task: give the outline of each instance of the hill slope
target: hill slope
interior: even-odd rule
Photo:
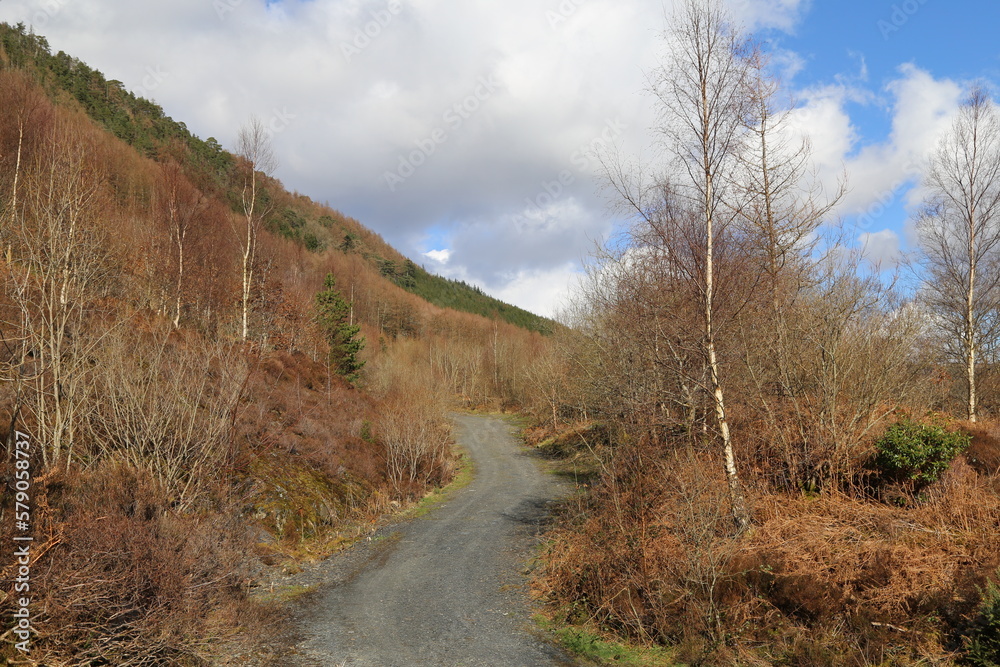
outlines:
[[[15,432],[30,434],[30,453],[0,461],[0,479],[10,489],[30,474],[30,532],[38,549],[33,552],[31,661],[35,664],[210,664],[221,655],[270,662],[260,644],[281,621],[258,582],[262,568],[322,556],[360,535],[379,516],[414,501],[453,476],[457,463],[444,414],[459,400],[496,409],[519,405],[530,388],[525,372],[546,342],[539,334],[507,323],[434,305],[398,285],[408,279],[406,260],[365,227],[249,169],[212,140],[202,141],[160,111],[66,54],[51,55],[44,40],[18,27],[0,26],[0,386],[0,438],[12,446]],[[365,343],[362,374],[355,385],[338,375],[335,331],[319,319],[315,300],[332,274],[345,304],[344,318]],[[236,205],[244,179],[256,173],[270,212],[250,263],[244,263],[247,222]],[[15,494],[3,493],[0,507],[0,540],[13,545]],[[0,557],[0,578],[12,582],[20,566],[10,551]],[[0,646],[0,663],[25,661],[8,641]],[[16,596],[0,594],[0,615],[12,619]],[[414,268],[412,290],[424,277]]]
[[[239,200],[232,188],[232,175],[236,160],[213,137],[203,140],[192,134],[184,124],[167,116],[161,107],[124,89],[120,81],[108,80],[101,72],[61,51],[52,55],[46,38],[31,33],[22,25],[0,24],[0,61],[11,67],[30,70],[54,99],[73,100],[96,122],[144,156],[160,161],[171,157],[182,164],[185,172],[199,189],[224,195],[236,208]],[[436,305],[502,320],[533,331],[551,333],[554,325],[552,321],[498,300],[467,284],[431,274],[407,259],[360,223],[336,211],[317,205],[306,197],[289,194],[279,183],[273,182],[275,203],[266,222],[272,232],[297,242],[313,253],[329,249],[358,254],[396,284]]]

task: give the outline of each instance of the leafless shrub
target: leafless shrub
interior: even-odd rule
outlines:
[[[899,299],[893,287],[885,285],[878,276],[861,274],[855,260],[840,262],[832,260],[815,275],[813,286],[801,290],[794,302],[787,305],[779,322],[768,321],[780,327],[780,335],[772,336],[773,328],[762,329],[749,314],[741,324],[745,367],[753,400],[747,401],[746,413],[759,424],[754,428],[764,461],[781,461],[783,468],[771,468],[777,483],[816,490],[835,480],[850,480],[866,458],[876,430],[893,410],[916,396],[923,370],[915,351],[925,324],[919,312]]]
[[[18,381],[26,381],[32,392],[27,404],[37,426],[39,441],[46,443],[42,454],[47,464],[65,456],[67,463],[72,460],[82,414],[89,404],[91,364],[88,359],[99,337],[100,326],[93,326],[95,301],[108,292],[114,281],[108,279],[112,251],[98,219],[103,204],[102,175],[88,160],[88,146],[68,124],[56,123],[24,177],[23,209],[14,212],[18,220],[12,253],[14,264],[9,287],[20,310],[21,351],[15,366]]]
[[[386,465],[390,480],[398,493],[406,493],[429,484],[446,480],[450,475],[450,428],[444,418],[448,397],[437,389],[433,370],[420,353],[423,346],[413,341],[410,345],[397,343],[390,356],[383,358],[371,368],[370,387],[382,400],[375,419],[374,436],[385,447]]]
[[[210,343],[200,340],[195,344],[187,344],[164,329],[146,333],[120,327],[105,338],[100,349],[100,365],[94,370],[96,391],[103,397],[88,422],[95,456],[124,462],[137,469],[145,469],[169,491],[177,505],[183,509],[190,508],[224,464],[230,447],[233,412],[242,394],[248,370],[246,363],[238,351],[223,343]]]
[[[170,664],[210,665],[218,641],[231,638],[233,626],[254,629],[240,640],[248,646],[265,639],[276,617],[248,600],[246,583],[250,577],[251,532],[235,512],[181,514],[175,511],[163,486],[147,472],[118,463],[104,463],[82,473],[54,471],[37,481],[35,500],[36,547],[33,560],[32,599],[38,633],[33,640],[31,657],[44,665],[110,664],[137,667]],[[13,580],[7,563],[1,572],[4,580]],[[0,601],[2,612],[8,613],[10,597]]]
[[[386,401],[379,412],[375,431],[378,438],[386,448],[387,467],[390,479],[398,492],[419,485],[428,485],[440,479],[442,470],[447,458],[450,433],[438,411],[426,404],[398,397]]]
[[[605,467],[602,479],[588,500],[587,513],[557,534],[546,559],[546,576],[539,581],[542,592],[575,610],[568,615],[573,622],[593,622],[602,627],[614,629],[640,641],[699,646],[711,652],[729,631],[728,617],[733,614],[724,595],[732,578],[731,563],[740,548],[727,507],[728,497],[724,477],[710,456],[682,447],[668,453],[639,444],[619,447]]]

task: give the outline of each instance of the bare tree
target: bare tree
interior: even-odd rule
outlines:
[[[179,328],[182,311],[182,302],[186,254],[186,242],[194,220],[205,207],[205,201],[199,192],[186,179],[180,166],[172,161],[164,169],[164,191],[161,215],[167,225],[169,234],[177,252],[177,267],[175,303],[173,322],[174,328]]]
[[[967,417],[974,423],[978,416],[976,381],[977,353],[984,340],[995,337],[997,323],[989,317],[1000,305],[1000,115],[987,92],[982,87],[974,87],[968,96],[950,130],[933,155],[925,183],[929,194],[917,223],[926,274],[925,297],[955,344],[951,347],[963,361],[967,384]]]
[[[799,281],[819,261],[814,252],[818,239],[817,232],[846,192],[844,179],[831,197],[825,197],[818,180],[810,172],[811,146],[807,138],[796,138],[790,126],[794,106],[779,104],[780,82],[768,72],[768,61],[763,53],[756,51],[750,56],[751,69],[746,81],[751,106],[744,122],[749,138],[745,150],[740,152],[742,187],[746,190],[740,212],[749,239],[757,245],[767,289],[775,311],[779,310],[783,278]]]
[[[39,439],[45,442],[44,459],[47,464],[66,454],[67,463],[71,460],[79,423],[91,388],[89,355],[95,340],[94,332],[86,327],[91,305],[107,285],[110,251],[107,240],[96,220],[102,204],[102,176],[87,162],[88,147],[79,140],[73,127],[56,126],[25,179],[25,205],[17,229],[13,294],[20,311],[24,345],[20,370],[33,379],[35,400],[32,406],[39,429]]]
[[[240,235],[242,258],[241,268],[242,286],[241,302],[242,308],[242,323],[241,334],[244,341],[249,338],[249,313],[252,288],[254,283],[258,241],[263,221],[268,212],[267,204],[262,200],[262,180],[271,175],[277,167],[277,160],[271,144],[270,133],[258,117],[252,116],[240,130],[237,142],[237,152],[242,161],[243,179],[242,197],[241,201],[246,228],[245,235]]]
[[[24,73],[16,71],[3,72],[0,78],[0,88],[3,92],[2,106],[11,114],[15,121],[16,137],[16,146],[14,150],[11,188],[7,222],[12,229],[16,221],[26,145],[32,128],[38,129],[48,124],[48,116],[45,96],[31,80]]]
[[[806,426],[810,416],[799,372],[813,350],[804,349],[802,336],[795,333],[788,316],[813,284],[822,258],[816,251],[821,227],[845,192],[844,179],[833,196],[826,198],[817,180],[809,172],[811,149],[808,139],[796,137],[789,123],[794,106],[779,102],[780,84],[769,72],[766,56],[758,50],[751,55],[752,75],[746,79],[751,108],[745,120],[748,139],[746,150],[741,152],[741,186],[746,192],[739,212],[746,238],[755,257],[761,279],[758,300],[764,304],[757,318],[744,318],[741,327],[745,350],[744,359],[757,390],[758,404],[772,431],[781,442],[785,461],[792,476],[814,476],[816,461],[809,450],[815,429]],[[799,429],[784,428],[788,409]]]
[[[748,102],[744,82],[752,73],[747,44],[717,0],[687,0],[673,17],[669,34],[671,49],[669,64],[657,73],[652,82],[654,92],[661,105],[662,129],[668,146],[675,156],[679,173],[676,192],[688,201],[692,211],[696,212],[703,236],[702,299],[705,355],[717,426],[722,440],[725,471],[729,488],[733,519],[740,530],[748,526],[749,516],[736,464],[716,343],[715,302],[716,298],[715,251],[716,238],[733,219],[734,175],[738,156],[743,149],[743,122],[748,112]]]

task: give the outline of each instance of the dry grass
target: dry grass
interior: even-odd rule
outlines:
[[[264,608],[251,603],[246,596],[251,569],[252,532],[235,511],[220,504],[217,511],[196,516],[175,512],[163,487],[147,472],[112,463],[85,472],[49,473],[35,485],[36,550],[32,567],[32,596],[33,622],[38,633],[32,644],[32,658],[44,664],[110,664],[121,665],[206,664],[212,655],[212,643],[231,635],[237,627],[248,631],[243,643],[265,640],[277,617]],[[2,576],[10,581],[10,566],[6,566]],[[9,610],[9,599],[1,605],[5,616]]]
[[[970,424],[966,423],[963,428],[973,436],[971,447],[966,454],[969,463],[981,474],[1000,478],[1000,425],[993,423],[986,423]]]
[[[571,623],[594,626],[643,643],[678,647],[677,659],[691,664],[904,665],[954,663],[980,599],[979,589],[1000,565],[996,537],[1000,519],[1000,480],[980,473],[960,456],[942,479],[903,507],[832,491],[814,496],[762,490],[753,495],[754,527],[741,537],[732,533],[723,478],[713,457],[688,450],[670,453],[638,446],[618,448],[604,476],[591,492],[566,504],[561,527],[553,532],[535,592]],[[987,439],[978,435],[980,452],[989,450]]]

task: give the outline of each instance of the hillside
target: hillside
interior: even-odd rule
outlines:
[[[159,161],[171,158],[181,163],[186,174],[199,189],[213,192],[227,199],[236,210],[240,202],[232,188],[233,157],[213,137],[203,140],[191,133],[184,123],[173,120],[155,103],[137,96],[123,87],[120,81],[107,79],[103,73],[61,51],[53,55],[45,38],[31,33],[22,25],[0,24],[0,57],[7,66],[30,71],[51,97],[69,103],[73,100],[93,120],[144,156]],[[360,223],[336,211],[317,205],[307,197],[290,194],[275,182],[275,203],[266,219],[267,229],[318,254],[328,249],[358,254],[385,276],[401,287],[436,305],[502,320],[533,331],[551,333],[554,323],[515,306],[504,303],[465,283],[436,276],[417,266]]]
[[[0,541],[32,536],[30,591],[0,590],[0,613],[9,618],[25,603],[32,625],[24,644],[37,664],[207,664],[253,656],[267,664],[266,643],[281,627],[281,604],[258,584],[267,567],[296,568],[299,561],[322,557],[363,534],[366,526],[451,479],[457,466],[444,413],[457,405],[515,408],[530,394],[531,379],[522,372],[547,344],[541,335],[507,322],[438,306],[404,289],[406,260],[363,225],[286,189],[245,157],[226,153],[213,139],[202,141],[150,104],[66,54],[51,55],[44,39],[18,27],[0,26],[0,275],[0,419],[9,453],[0,468],[7,489],[0,502]],[[511,311],[466,287],[454,286],[456,305],[514,318]],[[11,583],[19,566],[9,552],[0,558],[0,576]],[[414,285],[449,285],[414,268]],[[22,649],[5,642],[0,659],[22,661]],[[255,185],[252,212],[241,198],[245,184]]]

